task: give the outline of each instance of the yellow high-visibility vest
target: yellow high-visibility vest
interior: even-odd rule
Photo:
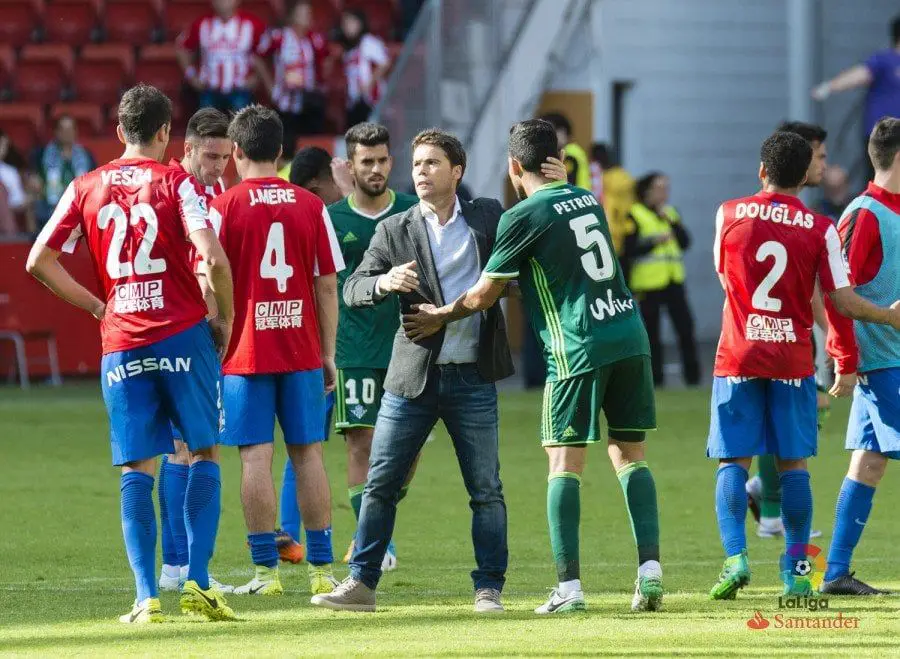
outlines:
[[[655,247],[648,253],[635,259],[632,265],[629,284],[633,292],[640,292],[661,290],[672,284],[684,283],[685,275],[681,249],[674,234],[669,240]],[[636,203],[629,209],[636,226],[636,232],[640,240],[649,239],[672,232],[670,223],[657,215],[657,213],[641,203]],[[680,216],[672,206],[666,206],[662,211],[673,224],[680,222]]]
[[[590,164],[585,150],[576,143],[568,143],[563,149],[567,171],[569,175],[569,182],[574,185],[589,191],[591,190],[591,185]]]

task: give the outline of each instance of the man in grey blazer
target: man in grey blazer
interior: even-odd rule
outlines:
[[[450,434],[470,500],[473,518],[472,535],[477,567],[472,573],[476,612],[503,612],[500,596],[507,566],[507,515],[499,473],[497,393],[494,382],[513,374],[503,314],[498,304],[416,343],[407,339],[401,327],[396,334],[371,450],[369,472],[358,523],[350,576],[331,594],[313,596],[311,603],[328,608],[355,611],[374,611],[382,560],[393,532],[398,494],[413,463],[435,423],[441,418]],[[439,305],[455,299],[477,281],[492,249],[502,208],[496,200],[482,199],[463,203],[455,194],[465,169],[466,155],[460,142],[448,133],[433,129],[421,132],[413,141],[413,177],[420,205],[381,221],[360,266],[346,282],[343,293],[348,307],[378,304],[393,292],[400,295],[402,314],[411,313],[413,305],[425,302]],[[558,162],[558,178],[565,178],[564,166]]]

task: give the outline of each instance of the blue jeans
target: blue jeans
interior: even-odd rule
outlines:
[[[424,392],[415,399],[408,399],[385,392],[377,419],[370,457],[369,468],[355,540],[355,549],[350,563],[352,576],[374,589],[381,577],[381,564],[393,532],[399,492],[417,455],[438,418],[443,420],[453,443],[467,491],[473,516],[471,530],[477,567],[471,574],[475,589],[486,588],[502,589],[508,562],[507,533],[507,513],[499,473],[497,394],[494,384],[485,382],[478,373],[474,364],[436,366],[431,370]]]
[[[226,113],[232,112],[236,112],[248,106],[252,103],[252,95],[249,90],[235,89],[230,92],[223,92],[207,89],[200,92],[199,103],[201,108],[208,107],[212,107],[220,110]]]

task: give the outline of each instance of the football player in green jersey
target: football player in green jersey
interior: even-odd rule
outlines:
[[[552,549],[560,582],[546,603],[536,609],[539,615],[585,609],[579,569],[580,485],[586,459],[586,445],[601,441],[599,418],[602,409],[608,425],[608,454],[622,486],[638,550],[638,574],[631,609],[639,611],[660,609],[663,593],[659,549],[659,529],[655,484],[645,458],[645,432],[656,428],[655,403],[647,334],[616,257],[602,207],[590,193],[565,182],[552,182],[541,174],[541,162],[557,152],[557,137],[552,125],[539,119],[515,124],[509,137],[509,176],[522,201],[501,216],[494,250],[478,283],[454,302],[439,308],[424,304],[402,319],[406,333],[413,340],[429,335],[445,324],[487,308],[495,302],[510,279],[518,278],[525,310],[540,337],[548,369],[541,420],[541,440],[549,457],[548,514]]]
[[[383,392],[383,383],[391,354],[394,336],[399,326],[399,300],[395,297],[377,306],[359,309],[348,308],[340,297],[336,363],[338,370],[335,407],[335,429],[344,435],[348,458],[348,485],[350,502],[357,519],[366,482],[373,432]],[[362,259],[379,222],[392,215],[403,212],[418,203],[418,197],[396,192],[387,185],[393,162],[390,153],[390,137],[386,127],[372,123],[361,123],[351,128],[345,135],[347,153],[354,180],[354,189],[347,197],[328,207],[346,265],[346,270],[339,275],[338,286],[342,289],[346,278],[355,271]],[[396,553],[392,542],[385,556],[382,569],[388,571],[396,568]],[[352,555],[352,542],[344,561]],[[405,487],[401,492],[401,499],[406,493]]]

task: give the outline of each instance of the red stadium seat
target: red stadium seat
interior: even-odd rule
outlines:
[[[368,18],[369,28],[371,32],[385,40],[391,40],[396,30],[397,20],[394,14],[392,3],[388,0],[347,0],[346,5],[347,9],[358,9],[363,11]]]
[[[164,25],[165,40],[173,40],[183,31],[187,30],[195,20],[211,13],[211,6],[209,2],[204,0],[180,0],[176,2],[169,2],[165,8]]]
[[[135,0],[108,0],[102,15],[107,40],[117,42],[125,42],[137,46],[151,43],[159,26],[159,10],[155,2]]]
[[[27,153],[41,141],[44,131],[44,114],[42,106],[38,104],[14,103],[0,104],[0,126],[17,148],[24,153]]]
[[[15,66],[15,54],[13,48],[7,45],[2,45],[0,48],[0,93],[2,93],[9,87]]]
[[[92,0],[55,0],[47,8],[44,14],[44,38],[45,42],[68,44],[74,46],[80,46],[91,42],[97,27],[97,19],[96,6]]]
[[[75,73],[73,77],[76,98],[81,101],[107,105],[116,105],[123,89],[129,83],[134,67],[134,56],[131,47],[126,44],[99,44],[86,46],[82,51],[81,55],[75,66]]]
[[[51,104],[62,99],[68,87],[73,64],[73,54],[70,46],[58,44],[33,44],[24,47],[21,52],[16,71],[13,89],[14,95],[17,101]]]
[[[273,26],[282,24],[283,12],[279,12],[278,8],[274,7],[268,0],[248,0],[241,3],[240,8],[242,10],[255,15],[261,19],[266,25]]]
[[[312,4],[313,18],[313,23],[312,30],[326,34],[338,25],[339,20],[339,16],[331,0],[313,0]]]
[[[31,42],[35,35],[35,31],[39,23],[34,6],[27,0],[12,1],[4,0],[0,4],[0,43],[15,47],[19,47]]]
[[[177,59],[174,45],[170,44],[145,46],[141,51],[134,72],[134,81],[139,82],[145,82],[158,88],[168,95],[173,100],[180,96],[184,76]]]
[[[76,122],[80,137],[90,137],[100,135],[104,124],[102,111],[96,104],[92,103],[71,102],[69,103],[59,103],[51,107],[50,116],[51,123],[55,124],[59,117],[66,115],[72,117]]]

